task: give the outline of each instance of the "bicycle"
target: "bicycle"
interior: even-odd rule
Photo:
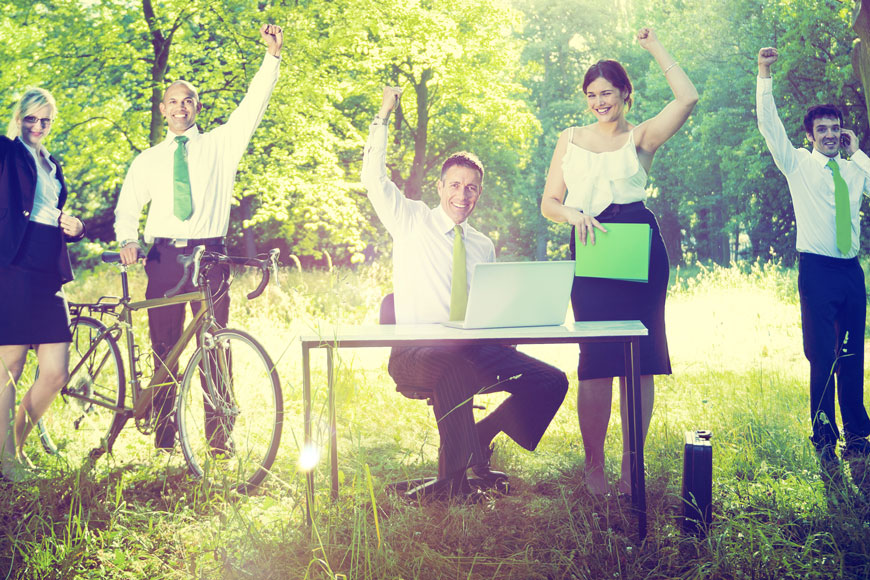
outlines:
[[[96,303],[70,303],[72,339],[69,379],[37,427],[45,451],[92,462],[109,452],[127,422],[132,419],[140,433],[149,434],[153,431],[152,400],[157,389],[174,383],[179,385],[174,414],[181,451],[193,477],[232,482],[239,491],[248,492],[264,480],[276,457],[283,425],[283,399],[277,370],[265,349],[246,331],[218,327],[214,315],[215,297],[228,290],[232,278],[226,278],[214,293],[206,276],[213,267],[225,264],[259,268],[261,275],[257,288],[246,296],[250,300],[260,295],[277,269],[277,248],[265,259],[233,257],[206,251],[204,246],[197,246],[192,254],[178,257],[185,272],[177,285],[162,298],[131,301],[126,266],[120,264],[119,252],[103,252],[102,262],[119,263],[122,297],[101,297]],[[132,313],[169,304],[182,304],[197,301],[203,305],[183,331],[177,343],[154,372],[147,387],[142,386],[139,349],[133,332]],[[196,337],[198,345],[180,377],[170,376],[187,345]],[[189,280],[195,281],[196,292],[179,293]],[[126,369],[119,342],[127,356]]]

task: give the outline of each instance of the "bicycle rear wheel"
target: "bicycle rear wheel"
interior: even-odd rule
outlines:
[[[37,426],[41,441],[47,453],[60,455],[73,466],[81,465],[86,457],[96,458],[108,450],[111,442],[123,426],[124,418],[116,411],[123,407],[125,392],[125,376],[121,355],[115,339],[106,332],[106,326],[96,319],[79,315],[71,321],[72,341],[70,348],[70,379],[44,415]]]
[[[283,403],[278,374],[268,354],[255,339],[243,331],[223,329],[215,332],[206,344],[197,349],[184,373],[177,403],[176,418],[181,448],[192,474],[217,483],[227,483],[242,492],[248,492],[263,481],[276,457],[281,436],[283,419]]]

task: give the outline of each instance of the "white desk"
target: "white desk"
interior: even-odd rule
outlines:
[[[642,431],[638,428],[642,423],[642,408],[639,384],[639,337],[647,335],[647,329],[638,321],[604,321],[600,322],[579,322],[561,326],[472,330],[452,329],[437,324],[419,325],[332,326],[319,334],[301,336],[303,372],[304,424],[304,443],[307,450],[311,445],[311,397],[310,352],[312,348],[327,348],[328,409],[330,426],[330,454],[332,497],[338,497],[337,445],[333,369],[333,350],[340,348],[456,345],[467,344],[499,344],[504,345],[609,342],[620,342],[624,344],[626,368],[631,370],[627,377],[627,403],[630,409],[628,424],[630,442],[632,501],[638,517],[638,531],[641,542],[646,534],[646,504]],[[309,524],[314,506],[314,472],[309,472],[307,476],[308,489],[306,511]]]

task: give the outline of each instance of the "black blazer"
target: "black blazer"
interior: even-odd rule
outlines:
[[[4,136],[0,136],[0,267],[9,266],[17,254],[25,232],[34,203],[37,178],[37,169],[32,156],[23,143],[19,139],[11,140]],[[74,278],[66,243],[61,243],[61,253],[57,257],[58,272],[63,284]],[[61,185],[57,209],[63,209],[68,194],[60,163],[52,156],[51,161],[57,166],[57,177]],[[64,242],[77,241],[84,237],[84,231],[76,238],[65,236],[58,227],[58,235],[64,238]]]

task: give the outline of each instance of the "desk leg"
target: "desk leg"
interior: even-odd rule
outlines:
[[[311,392],[310,359],[309,361],[310,349],[303,343],[302,348],[303,392],[304,426],[303,453],[308,453],[313,448],[311,433]],[[306,474],[307,483],[306,504],[306,519],[309,526],[312,524],[312,514],[314,507],[314,471],[312,467]]]
[[[330,444],[329,449],[331,472],[331,496],[334,501],[338,496],[337,431],[337,426],[335,404],[333,348],[327,347],[328,396],[328,407],[330,430]]]
[[[647,532],[647,520],[645,486],[644,453],[642,401],[640,378],[639,337],[633,337],[630,342],[625,342],[626,383],[627,404],[629,409],[628,420],[631,479],[632,503],[637,515],[639,541],[643,542]]]

